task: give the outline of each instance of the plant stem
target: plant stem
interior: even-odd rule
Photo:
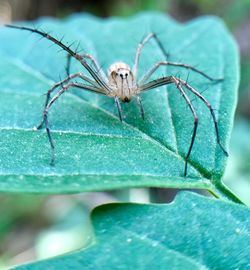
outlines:
[[[241,201],[228,187],[221,182],[217,183],[214,183],[214,187],[216,187],[212,190],[209,191],[214,195],[214,196],[218,198],[222,198],[233,202],[245,205],[244,202]]]

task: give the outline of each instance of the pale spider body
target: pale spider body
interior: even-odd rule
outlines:
[[[108,70],[108,79],[109,85],[112,91],[108,95],[112,97],[118,97],[121,101],[125,102],[129,102],[132,98],[134,96],[138,94],[139,94],[139,92],[135,81],[134,76],[129,66],[126,64],[122,62],[116,62],[111,65]]]
[[[195,140],[198,124],[198,115],[194,107],[190,98],[187,93],[192,93],[202,102],[203,102],[211,114],[214,124],[217,142],[224,154],[229,155],[221,143],[219,133],[218,122],[215,116],[214,109],[206,98],[186,81],[170,74],[154,80],[150,80],[151,76],[162,66],[173,66],[187,69],[198,74],[211,81],[220,81],[223,79],[216,79],[210,76],[196,68],[183,63],[172,62],[167,60],[168,56],[163,45],[158,38],[155,33],[150,33],[138,44],[132,69],[125,63],[121,62],[117,62],[111,65],[107,73],[103,72],[97,60],[92,56],[88,54],[80,54],[76,51],[74,51],[68,46],[63,43],[62,40],[58,40],[47,33],[33,28],[9,25],[5,25],[8,27],[33,32],[51,41],[68,53],[67,72],[68,77],[54,84],[47,92],[45,104],[43,112],[43,119],[36,129],[40,129],[45,125],[52,152],[51,165],[53,165],[55,159],[54,142],[52,138],[48,120],[48,114],[51,107],[60,96],[72,88],[88,91],[114,98],[115,103],[117,108],[120,120],[123,121],[122,108],[120,102],[128,102],[134,97],[136,98],[140,111],[142,119],[144,119],[144,112],[140,95],[141,93],[170,84],[174,84],[176,88],[187,104],[193,116],[193,130],[189,147],[186,155],[183,157],[185,161],[184,172],[185,177],[187,174],[187,168],[188,162]],[[165,57],[165,59],[154,64],[141,78],[137,79],[137,74],[141,52],[146,43],[152,39],[155,41]],[[70,60],[73,56],[83,67],[84,73],[79,72],[72,74],[69,73],[70,65]],[[78,81],[71,81],[78,78]],[[53,97],[50,95],[55,92]]]

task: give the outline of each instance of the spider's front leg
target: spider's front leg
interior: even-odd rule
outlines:
[[[219,131],[218,122],[215,116],[213,107],[212,106],[202,95],[185,81],[184,80],[173,77],[173,79],[178,89],[182,91],[182,94],[183,96],[186,100],[193,113],[194,117],[194,119],[196,119],[192,108],[191,109],[192,104],[190,100],[187,100],[188,97],[187,97],[181,86],[182,85],[188,90],[197,96],[205,105],[209,110],[213,120],[214,124],[217,141],[218,144],[225,155],[228,156],[228,153],[223,146],[220,140]],[[187,161],[191,152],[196,134],[197,127],[194,124],[194,129],[191,142],[188,153],[186,157],[186,160],[184,174],[186,177],[187,169]],[[197,119],[197,125],[198,123],[198,117]]]
[[[198,124],[198,117],[196,112],[193,106],[191,101],[184,90],[183,87],[187,90],[191,92],[199,98],[205,105],[209,110],[212,117],[214,123],[217,142],[223,152],[228,157],[228,153],[223,146],[220,139],[219,132],[218,122],[215,116],[213,107],[211,105],[199,92],[192,87],[185,81],[181,79],[177,78],[173,76],[166,76],[168,77],[163,77],[149,82],[141,85],[139,85],[139,89],[141,92],[148,91],[155,88],[174,83],[179,91],[182,97],[184,98],[188,105],[193,115],[194,121],[194,126],[190,145],[187,154],[185,158],[185,163],[184,174],[186,177],[187,173],[187,166],[189,157],[192,151],[193,145],[195,140]]]
[[[56,100],[64,93],[71,88],[75,87],[79,89],[86,90],[97,93],[105,95],[105,90],[100,88],[94,87],[96,86],[92,86],[85,84],[79,83],[75,83],[71,82],[61,88],[57,93],[48,103],[45,107],[43,113],[43,119],[42,123],[45,123],[46,130],[51,147],[52,152],[51,161],[50,165],[54,165],[55,157],[54,149],[55,149],[54,143],[52,138],[49,126],[48,118],[48,114],[49,110]]]
[[[227,152],[222,144],[220,139],[219,132],[218,121],[215,116],[214,110],[211,104],[196,90],[186,82],[180,79],[179,80],[187,89],[198,97],[205,105],[209,110],[213,120],[216,134],[217,142],[223,152],[226,156],[228,156],[228,152]]]
[[[44,109],[43,114],[43,119],[41,125],[44,123],[45,123],[46,130],[50,144],[52,152],[51,160],[50,165],[54,166],[55,156],[54,150],[55,148],[54,143],[52,138],[49,126],[48,118],[48,114],[49,110],[54,102],[62,95],[65,91],[74,86],[74,83],[70,83],[65,86],[62,87],[59,91],[47,104]]]
[[[188,160],[191,153],[196,136],[198,124],[199,118],[198,120],[198,116],[193,106],[191,101],[185,92],[182,87],[182,81],[173,76],[171,76],[171,77],[177,88],[180,92],[181,96],[183,96],[183,97],[187,103],[192,113],[194,119],[193,130],[191,141],[188,151],[185,158],[184,176],[188,175],[187,174],[187,170]]]
[[[96,87],[98,87],[97,86],[96,82],[86,76],[85,76],[81,73],[75,73],[70,75],[64,79],[56,83],[47,91],[45,103],[44,107],[44,111],[46,107],[47,106],[50,99],[51,93],[57,89],[57,87],[61,86],[65,83],[71,80],[71,79],[78,78],[83,79],[81,80],[86,81],[92,85]],[[45,123],[44,118],[39,125],[38,124],[37,129],[41,129]]]
[[[225,155],[228,156],[228,153],[223,146],[220,140],[218,122],[215,116],[213,107],[211,105],[202,95],[185,81],[181,79],[171,76],[172,79],[176,86],[177,87],[188,104],[192,112],[194,119],[194,127],[190,146],[187,154],[185,158],[185,163],[184,176],[186,176],[187,172],[187,162],[191,153],[193,145],[196,135],[198,123],[198,117],[192,105],[192,103],[188,96],[186,94],[182,87],[183,86],[188,90],[197,96],[205,105],[209,110],[213,120],[214,124],[217,141],[218,144]]]

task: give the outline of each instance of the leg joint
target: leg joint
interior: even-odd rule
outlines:
[[[199,119],[197,115],[195,115],[194,118],[194,124],[197,125],[199,121]]]

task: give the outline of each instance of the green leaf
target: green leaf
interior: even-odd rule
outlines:
[[[145,122],[141,119],[138,107],[135,101],[123,105],[125,120],[122,124],[119,120],[113,99],[79,90],[73,90],[61,97],[51,110],[49,119],[56,148],[56,163],[54,167],[49,166],[51,151],[45,131],[38,131],[33,129],[41,120],[46,91],[56,81],[65,76],[66,56],[65,52],[58,52],[58,47],[37,35],[14,29],[2,28],[0,34],[1,41],[0,48],[0,83],[1,87],[0,114],[0,190],[11,192],[61,193],[143,186],[190,188],[205,188],[216,192],[214,184],[220,183],[227,159],[216,142],[215,131],[209,110],[198,100],[193,101],[200,120],[196,140],[189,161],[187,178],[183,177],[184,161],[191,139],[193,127],[193,117],[187,105],[174,86],[162,87],[142,94],[145,113]],[[215,78],[224,78],[223,82],[213,83],[201,76],[180,68],[161,68],[151,79],[157,78],[163,75],[175,75],[185,79],[189,76],[189,83],[204,95],[217,111],[220,136],[223,144],[228,148],[236,102],[238,82],[238,55],[234,41],[219,19],[212,17],[199,18],[182,26],[161,13],[142,13],[128,19],[113,18],[104,20],[87,15],[75,15],[63,21],[45,18],[34,23],[59,39],[65,34],[63,41],[68,44],[79,40],[84,52],[94,55],[105,69],[115,61],[123,61],[132,66],[135,52],[138,43],[147,32],[155,31],[166,50],[171,54],[169,59],[193,65]],[[152,41],[143,48],[138,75],[144,74],[155,62],[165,59],[156,42]],[[80,71],[85,72],[83,68],[75,61],[71,72]]]
[[[174,202],[168,205],[110,204],[96,208],[92,215],[93,223],[95,230],[95,239],[89,247],[76,252],[51,259],[17,267],[18,270],[25,269],[35,270],[44,269],[159,269],[228,269],[248,269],[250,265],[249,255],[250,251],[250,210],[246,207],[199,196],[193,193],[183,192]]]

